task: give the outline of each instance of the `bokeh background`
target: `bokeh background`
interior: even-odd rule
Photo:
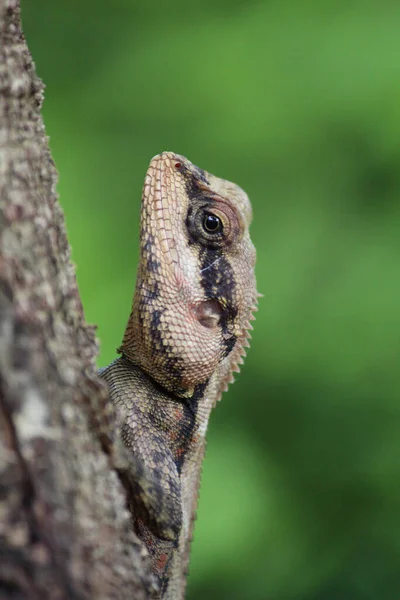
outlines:
[[[124,0],[22,0],[24,30],[38,70],[47,86],[44,115],[51,146],[60,175],[59,189],[87,319],[98,326],[101,348],[99,367],[113,360],[130,310],[137,261],[139,212],[142,181],[151,156],[168,149],[185,155],[203,168],[240,184],[250,195],[254,208],[252,235],[258,251],[257,275],[262,298],[247,363],[211,420],[188,588],[188,599],[273,600],[395,600],[400,598],[400,436],[399,311],[400,289],[400,2],[343,0],[321,1],[177,0],[173,2]]]

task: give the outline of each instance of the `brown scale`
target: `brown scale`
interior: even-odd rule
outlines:
[[[128,470],[121,477],[128,491],[135,530],[148,549],[160,590],[159,598],[179,600],[184,597],[190,545],[195,515],[208,420],[211,410],[238,370],[249,343],[252,315],[256,308],[257,296],[254,272],[255,251],[248,232],[253,212],[247,195],[236,185],[203,171],[181,156],[166,151],[152,159],[146,175],[142,198],[140,242],[141,251],[132,310],[120,350],[122,356],[101,372],[109,387],[111,399],[116,406],[122,439],[127,450]]]

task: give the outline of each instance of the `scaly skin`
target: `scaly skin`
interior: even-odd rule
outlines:
[[[132,310],[119,352],[123,355],[102,371],[101,376],[106,380],[121,423],[121,436],[130,456],[129,492],[134,528],[148,549],[163,599],[178,600],[184,597],[190,546],[195,515],[207,425],[211,410],[238,370],[248,342],[252,313],[256,310],[257,296],[254,271],[255,250],[248,234],[252,213],[248,197],[238,186],[199,169],[183,157],[170,152],[165,152],[152,159],[146,175],[142,198],[140,242],[140,259]]]

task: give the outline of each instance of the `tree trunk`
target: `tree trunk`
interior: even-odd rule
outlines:
[[[0,450],[0,599],[61,599],[150,598],[152,582],[147,554],[132,531],[124,490],[114,467],[114,415],[107,401],[107,394],[95,371],[94,360],[97,348],[94,332],[85,322],[66,235],[63,216],[55,192],[57,174],[49,150],[40,111],[43,98],[43,85],[37,76],[21,30],[19,0],[0,0],[0,429],[1,433]]]

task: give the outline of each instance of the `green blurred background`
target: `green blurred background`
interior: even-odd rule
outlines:
[[[209,171],[240,184],[250,195],[254,208],[253,239],[258,250],[257,276],[262,298],[246,366],[215,411],[211,420],[188,588],[188,599],[357,600],[395,600],[400,598],[400,407],[399,403],[400,281],[400,1],[313,1],[187,0],[140,2],[133,0],[22,0],[24,28],[39,74],[47,85],[44,117],[60,178],[59,187],[87,320],[97,324],[101,342],[100,367],[113,360],[129,313],[137,262],[139,211],[142,182],[150,158],[164,149],[179,152]]]

